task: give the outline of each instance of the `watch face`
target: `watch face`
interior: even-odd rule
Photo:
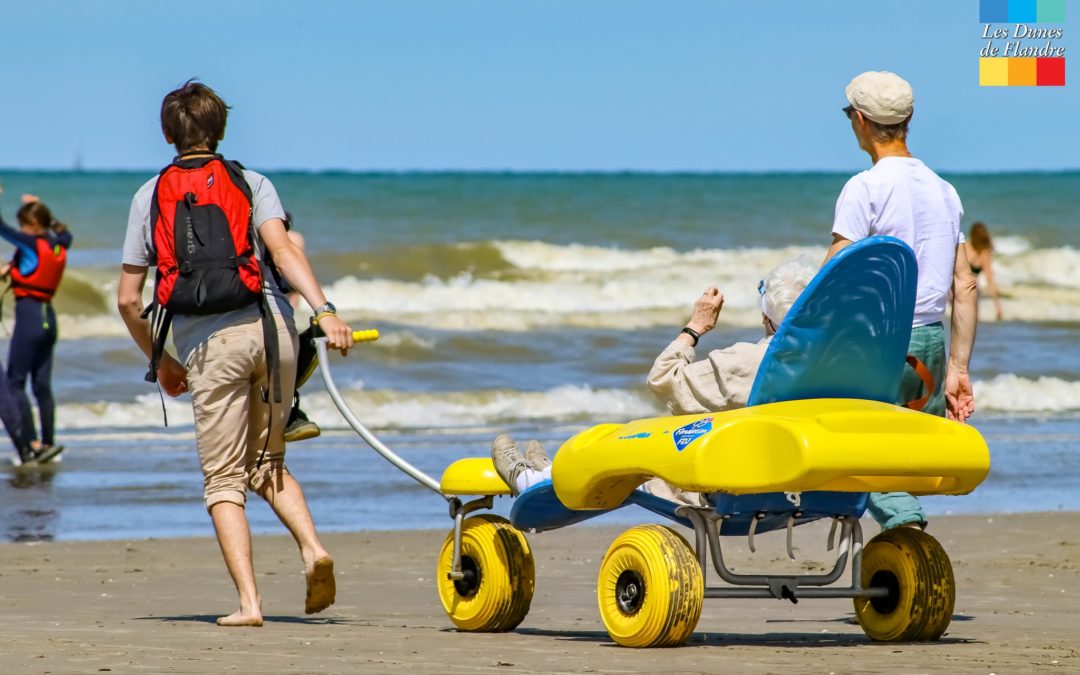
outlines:
[[[336,313],[336,308],[334,304],[328,301],[324,304],[325,311],[328,311],[334,313]]]

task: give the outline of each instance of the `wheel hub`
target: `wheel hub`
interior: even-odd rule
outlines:
[[[620,611],[627,615],[633,615],[641,608],[645,595],[645,586],[644,581],[640,574],[633,570],[625,570],[618,578],[615,591],[616,601]]]
[[[457,593],[464,598],[472,597],[478,591],[482,577],[481,569],[475,559],[470,556],[463,555],[461,559],[461,567],[463,578],[453,582]]]
[[[899,604],[900,598],[900,589],[899,582],[895,574],[886,570],[881,570],[874,573],[871,579],[870,588],[882,587],[887,588],[889,592],[887,596],[870,598],[870,602],[875,611],[883,615],[887,615],[896,609]]]

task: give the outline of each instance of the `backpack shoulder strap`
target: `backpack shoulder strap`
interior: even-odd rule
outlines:
[[[242,164],[233,160],[228,160],[218,156],[225,167],[232,181],[237,188],[241,190],[250,205],[253,205],[253,193],[243,174],[244,168]]]
[[[151,244],[156,245],[153,235],[154,228],[160,215],[159,194],[159,188],[161,180],[169,169],[176,165],[175,161],[166,166],[159,172],[150,201],[150,220],[149,224],[151,237]]]

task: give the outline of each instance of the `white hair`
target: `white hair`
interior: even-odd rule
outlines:
[[[764,280],[764,292],[762,298],[763,313],[777,326],[781,323],[795,301],[817,273],[818,267],[810,257],[804,254],[798,258],[778,265],[767,274]]]

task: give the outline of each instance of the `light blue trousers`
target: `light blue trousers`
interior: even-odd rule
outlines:
[[[923,362],[934,377],[934,389],[922,412],[945,417],[945,402],[943,386],[946,373],[947,361],[945,351],[943,324],[938,323],[913,328],[908,352]],[[905,492],[870,493],[868,508],[870,513],[883,529],[889,529],[911,523],[926,524],[926,517],[917,498]],[[910,366],[905,365],[897,403],[902,404],[922,397],[926,394],[923,382]]]

